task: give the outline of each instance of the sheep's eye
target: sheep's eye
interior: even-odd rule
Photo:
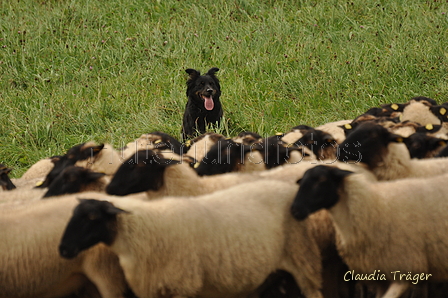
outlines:
[[[302,178],[296,181],[296,183],[300,185],[300,184],[302,180]]]

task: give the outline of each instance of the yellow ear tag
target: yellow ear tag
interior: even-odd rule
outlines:
[[[191,140],[187,140],[185,143],[186,146],[190,146],[191,144]]]
[[[427,124],[425,127],[426,130],[433,130],[434,128],[432,124]]]
[[[393,103],[390,107],[394,110],[398,110],[399,108],[399,106],[398,105],[394,103],[394,105]]]
[[[345,129],[349,129],[348,130],[352,129],[352,126],[350,124],[346,124],[344,125]]]
[[[94,148],[93,150],[94,152],[98,152],[102,150],[99,148]]]
[[[446,109],[442,107],[439,111],[441,115],[445,115],[447,110]]]
[[[157,144],[163,142],[159,139],[155,141],[154,144]]]
[[[40,186],[45,182],[43,181],[39,181],[34,185],[36,186]]]
[[[196,162],[194,165],[194,168],[198,168],[200,164],[200,162]]]
[[[274,135],[280,136],[284,134],[280,132],[275,132],[277,133]]]

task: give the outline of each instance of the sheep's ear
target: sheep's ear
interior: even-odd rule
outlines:
[[[190,79],[192,79],[196,78],[200,76],[200,72],[194,69],[189,69],[191,68],[185,70],[187,74],[188,73],[190,77]]]
[[[347,176],[353,174],[354,174],[354,172],[337,168],[334,168],[332,171],[333,177],[338,178],[341,180],[342,180]]]
[[[214,68],[209,69],[207,73],[207,75],[214,76],[217,71],[219,71],[219,68],[214,67]]]
[[[104,144],[104,143],[97,146],[90,147],[93,153],[96,154],[104,148]]]
[[[54,164],[58,162],[61,158],[61,156],[52,156],[50,159],[50,161]]]
[[[1,167],[0,169],[0,173],[3,174],[8,174],[10,173],[12,169],[5,167]]]
[[[105,210],[107,214],[112,215],[114,215],[122,213],[130,213],[130,212],[116,207],[112,204],[107,204],[106,210]]]
[[[87,179],[93,181],[95,181],[106,175],[105,173],[102,173],[89,171],[87,174]]]
[[[179,164],[183,161],[180,161],[172,159],[167,159],[161,158],[156,161],[156,163],[160,164],[161,166],[165,166],[165,167],[173,165]]]

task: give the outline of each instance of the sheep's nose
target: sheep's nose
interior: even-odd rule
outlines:
[[[59,247],[59,252],[61,257],[69,259],[75,258],[78,253],[78,251],[76,248],[74,251],[70,252],[70,250],[65,245],[61,244]]]

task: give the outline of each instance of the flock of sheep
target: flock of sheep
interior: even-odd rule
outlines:
[[[0,165],[0,225],[3,240],[0,244],[0,298],[95,298],[165,297],[258,298],[300,297],[312,298],[393,297],[447,297],[444,281],[448,281],[448,197],[444,183],[448,178],[447,142],[448,138],[448,104],[438,104],[430,98],[416,97],[403,104],[392,103],[372,108],[354,119],[328,123],[315,128],[304,125],[295,126],[290,132],[263,138],[255,132],[244,132],[230,139],[215,133],[206,133],[183,144],[163,132],[147,133],[119,149],[107,144],[86,143],[73,146],[65,154],[41,160],[28,169],[20,179],[9,179],[10,168]]]

